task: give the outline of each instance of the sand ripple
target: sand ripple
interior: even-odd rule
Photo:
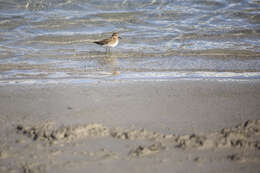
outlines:
[[[192,148],[196,148],[201,149],[234,147],[235,148],[251,149],[260,150],[260,143],[259,139],[260,131],[260,120],[249,120],[245,122],[234,127],[229,128],[225,128],[219,131],[213,133],[205,134],[175,135],[177,134],[164,134],[156,132],[149,131],[144,129],[132,129],[110,128],[103,126],[105,125],[99,124],[78,125],[70,126],[65,126],[58,128],[47,124],[43,125],[27,127],[28,126],[19,125],[16,127],[17,133],[25,135],[34,140],[48,141],[51,145],[54,142],[70,141],[74,141],[80,138],[93,137],[109,137],[122,140],[148,140],[154,142],[152,145],[146,146],[140,146],[130,152],[134,155],[144,155],[141,153],[153,153],[155,151],[163,149],[162,144],[168,146],[172,145],[176,148],[187,149]]]

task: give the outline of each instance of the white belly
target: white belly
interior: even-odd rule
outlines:
[[[114,42],[113,44],[109,44],[106,46],[111,47],[116,47],[118,45],[119,41],[117,38],[116,42]]]

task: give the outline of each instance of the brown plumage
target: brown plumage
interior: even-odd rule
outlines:
[[[114,33],[113,33],[111,37],[100,41],[99,41],[92,42],[97,44],[108,48],[115,47],[117,46],[119,42],[119,38],[120,38],[118,33],[116,32]]]

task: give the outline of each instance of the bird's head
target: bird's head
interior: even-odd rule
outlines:
[[[114,32],[112,35],[113,38],[117,38],[121,39],[121,36],[120,38],[118,32]]]

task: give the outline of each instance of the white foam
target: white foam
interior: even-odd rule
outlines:
[[[81,83],[115,81],[156,81],[179,80],[217,80],[221,81],[226,80],[235,81],[254,80],[260,80],[260,72],[246,72],[242,73],[230,72],[203,72],[205,71],[197,72],[192,72],[185,71],[181,72],[122,72],[117,75],[115,75],[111,72],[88,73],[84,73],[76,76],[70,75],[66,73],[59,73],[51,75],[46,78],[18,78],[8,79],[2,78],[5,76],[0,76],[0,86],[5,85],[25,85],[46,84],[51,84],[68,83],[66,84],[73,83]]]

